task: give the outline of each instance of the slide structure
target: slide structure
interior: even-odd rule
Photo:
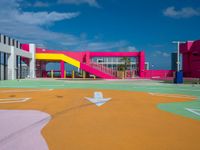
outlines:
[[[36,55],[36,59],[38,60],[53,61],[63,61],[78,68],[79,68],[84,71],[94,75],[100,78],[107,79],[116,79],[118,78],[113,75],[109,73],[102,71],[101,69],[95,68],[91,65],[85,64],[86,63],[81,63],[81,62],[73,58],[68,56],[65,54],[61,52],[59,53],[58,51],[54,53],[54,52],[50,51],[52,52],[46,53],[47,52],[43,53],[38,53],[37,51]]]

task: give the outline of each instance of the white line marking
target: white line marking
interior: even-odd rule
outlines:
[[[21,93],[32,92],[36,92],[41,91],[39,92],[46,91],[51,91],[54,89],[38,89],[36,90],[8,90],[0,91],[0,93],[13,93],[13,92],[17,93]]]
[[[14,103],[25,102],[31,99],[32,98],[6,98],[4,99],[0,99],[0,104],[5,103],[3,104],[8,103]],[[2,102],[1,103],[1,101],[2,101]]]
[[[195,99],[195,97],[184,95],[180,95],[174,94],[176,95],[172,94],[167,94],[155,93],[151,93],[151,92],[148,94],[155,96],[160,96],[167,97],[180,98],[190,98]]]
[[[98,106],[101,106],[111,99],[112,98],[103,98],[103,93],[101,92],[94,92],[94,98],[85,97],[85,99],[86,99],[95,104]]]
[[[6,85],[2,86],[0,85],[1,88],[20,88],[18,87],[23,88],[24,87],[25,88],[29,88],[42,87],[56,86],[66,86],[64,85],[37,85],[33,86],[29,85],[25,85],[19,86],[20,85],[12,86],[7,85],[6,87]]]
[[[42,86],[65,86],[63,85],[39,85]]]
[[[185,108],[186,110],[195,114],[199,116],[200,116],[200,109],[195,109]]]
[[[150,90],[153,89],[157,89],[162,90],[166,89],[180,91],[200,91],[200,90],[196,90],[186,89],[181,88],[183,89],[178,88],[168,87],[156,88],[158,87],[143,87],[141,88],[145,88]]]

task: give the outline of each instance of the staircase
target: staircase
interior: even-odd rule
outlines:
[[[94,62],[93,61],[90,65],[91,67],[96,69],[109,75],[115,77],[117,77],[117,71],[107,67],[102,64],[98,64]]]
[[[116,75],[117,73],[113,70],[104,66],[100,64],[97,64],[93,62],[89,65],[81,63],[80,68],[81,69],[89,73],[101,78],[106,79],[117,79]]]

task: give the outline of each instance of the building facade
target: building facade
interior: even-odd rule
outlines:
[[[50,50],[38,47],[34,44],[22,44],[16,40],[0,33],[0,80],[12,80],[29,77],[30,78],[39,78],[48,77],[49,72],[47,69],[47,63],[58,62],[60,66],[59,70],[50,70],[50,72],[56,73],[57,77],[66,78],[68,70],[70,69],[65,66],[70,65],[78,70],[78,72],[82,72],[82,77],[90,77],[90,75],[101,78],[106,79],[117,79],[121,78],[121,74],[125,76],[122,78],[132,78],[136,77],[145,78],[149,78],[153,76],[166,77],[172,76],[171,70],[149,70],[149,63],[145,62],[145,51],[131,52],[93,52],[88,50],[81,52],[64,51],[56,50]]]
[[[21,48],[21,43],[18,41],[5,35],[1,34],[0,35],[0,75],[0,80],[13,80],[15,79],[22,78],[22,63],[23,59],[25,59],[29,60],[29,62],[28,64],[32,72],[29,73],[31,77],[35,77],[34,71],[35,69],[30,67],[34,66],[35,62],[34,55],[35,57],[35,52],[33,48],[32,48],[33,50],[29,52],[25,51],[22,49]],[[32,47],[34,47],[34,44],[32,44]]]
[[[180,45],[180,51],[182,55],[182,66],[184,77],[200,78],[200,40],[196,40],[198,41],[189,41]]]
[[[37,77],[46,77],[49,72],[49,71],[46,70],[46,65],[49,63],[55,62],[59,62],[60,64],[60,70],[55,70],[53,71],[57,74],[59,71],[61,78],[66,77],[66,72],[68,72],[67,67],[66,69],[66,64],[69,64],[77,68],[81,72],[85,72],[89,77],[89,75],[93,75],[100,78],[109,79],[117,79],[118,77],[118,66],[121,66],[125,63],[119,60],[123,58],[128,58],[130,61],[125,70],[126,71],[128,71],[129,77],[132,77],[132,74],[136,75],[139,77],[144,77],[145,71],[145,55],[144,51],[138,52],[93,52],[86,50],[88,51],[80,52],[62,51],[54,50],[50,50],[36,47],[35,52],[36,50],[36,56],[35,54],[36,62],[36,73]],[[28,44],[22,44],[22,49],[29,51],[30,49],[30,45]]]

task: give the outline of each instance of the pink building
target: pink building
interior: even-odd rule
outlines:
[[[136,52],[93,52],[89,51],[79,52],[64,51],[56,50],[51,50],[39,48],[36,48],[36,76],[39,77],[46,77],[48,76],[50,72],[46,70],[46,65],[50,62],[59,62],[60,64],[60,70],[54,70],[54,72],[60,74],[61,79],[62,78],[66,77],[66,72],[70,71],[68,70],[70,69],[66,68],[66,63],[78,68],[82,74],[86,74],[87,77],[91,75],[95,75],[97,77],[105,79],[115,79],[119,78],[119,69],[121,65],[122,67],[124,63],[122,59],[124,58],[128,58],[130,62],[127,66],[126,71],[126,77],[124,78],[132,78],[136,76],[141,77],[145,77],[145,55],[144,51]],[[23,44],[22,47],[24,50],[29,51],[29,44]]]
[[[189,41],[180,45],[180,51],[182,54],[183,63],[182,64],[184,77],[200,78],[200,40],[196,40],[198,41]]]

